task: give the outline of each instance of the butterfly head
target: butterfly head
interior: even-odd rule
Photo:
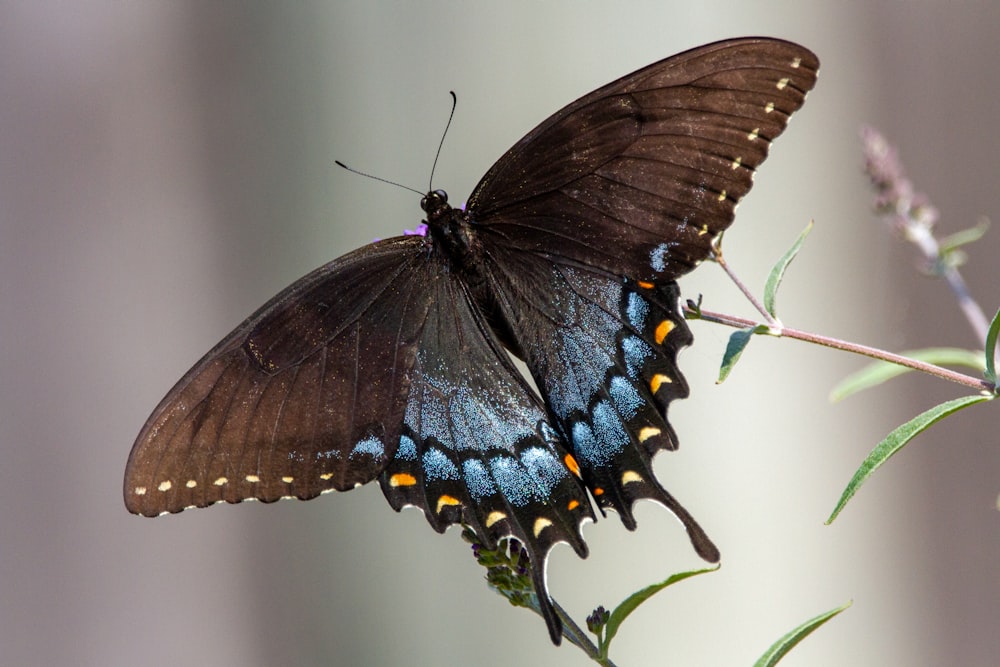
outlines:
[[[422,198],[420,206],[423,211],[428,214],[429,219],[439,217],[451,208],[448,204],[448,196],[445,191],[438,189],[428,193]]]

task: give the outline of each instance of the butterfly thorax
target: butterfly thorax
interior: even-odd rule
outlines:
[[[421,207],[427,214],[427,224],[435,245],[444,251],[447,256],[461,268],[474,263],[474,239],[468,214],[462,210],[451,207],[447,199],[447,193],[442,190],[435,190],[427,194],[421,201]]]
[[[523,358],[523,353],[515,338],[511,324],[503,315],[501,307],[497,301],[495,289],[491,287],[490,264],[484,255],[483,247],[474,228],[472,218],[467,211],[451,207],[447,200],[447,193],[442,190],[435,190],[427,194],[421,201],[421,207],[427,215],[427,223],[434,248],[445,256],[451,269],[460,276],[462,284],[467,290],[471,299],[504,345],[517,356]]]

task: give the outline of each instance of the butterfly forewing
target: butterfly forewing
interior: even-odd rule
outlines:
[[[484,177],[467,203],[472,219],[508,247],[592,266],[639,280],[668,280],[685,273],[708,255],[712,238],[731,224],[736,205],[751,187],[753,172],[765,158],[770,144],[784,129],[789,116],[802,105],[806,93],[814,84],[819,62],[810,51],[791,43],[767,39],[738,39],[701,47],[653,64],[591,93],[553,115],[509,150]]]
[[[129,459],[125,481],[126,504],[135,514],[154,515],[225,501],[238,502],[251,498],[268,502],[283,497],[311,498],[329,489],[345,490],[375,479],[395,453],[408,391],[409,371],[416,353],[415,343],[426,315],[430,294],[419,288],[428,268],[420,259],[426,254],[423,239],[405,237],[369,246],[322,267],[274,298],[206,355],[166,396],[138,436]]]

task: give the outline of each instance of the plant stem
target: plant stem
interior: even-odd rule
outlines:
[[[768,326],[771,330],[779,331],[782,327],[781,323],[774,318],[752,292],[731,268],[725,259],[720,248],[715,248],[713,251],[712,259],[723,269],[730,279],[738,288],[764,319]]]
[[[980,391],[994,393],[994,386],[984,379],[978,378],[875,348],[786,327],[775,328],[771,327],[770,335],[787,337],[861,355],[902,366],[929,374]],[[689,304],[684,306],[684,314],[694,318],[722,324],[736,328],[751,328],[757,326],[758,322],[745,318],[700,309],[696,310]]]
[[[563,635],[572,643],[578,646],[582,650],[593,660],[604,667],[616,667],[612,661],[606,657],[601,657],[598,647],[589,640],[586,634],[573,620],[569,614],[553,599],[551,600],[553,607],[563,624]]]

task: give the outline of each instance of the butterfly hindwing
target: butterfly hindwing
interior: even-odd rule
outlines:
[[[503,303],[526,362],[562,436],[569,442],[584,479],[599,507],[614,509],[628,528],[634,529],[633,503],[641,499],[652,499],[668,507],[681,519],[699,553],[711,560],[718,560],[718,551],[687,511],[658,483],[653,472],[653,458],[659,450],[677,448],[677,437],[665,416],[670,401],[688,395],[688,387],[676,364],[677,352],[693,340],[677,308],[678,288],[673,281],[660,286],[622,279],[593,269],[555,264],[534,263],[515,256],[493,264],[491,275],[497,290],[508,297]]]
[[[269,502],[284,497],[310,498],[330,489],[345,490],[374,479],[396,452],[408,388],[410,371],[430,297],[420,286],[425,273],[423,240],[401,237],[363,248],[320,268],[275,297],[213,349],[178,382],[153,413],[136,440],[126,471],[125,496],[129,511],[151,516],[209,504],[254,499]]]
[[[552,609],[545,584],[545,564],[549,550],[558,542],[568,542],[582,558],[588,552],[579,529],[585,519],[595,519],[584,485],[575,472],[567,446],[548,421],[547,411],[516,369],[472,301],[464,285],[452,274],[442,272],[431,288],[433,295],[412,368],[402,436],[394,458],[379,479],[391,507],[420,506],[436,531],[461,521],[473,529],[481,543],[493,549],[501,537],[515,536],[529,551],[538,599],[554,641],[559,638],[562,628]]]
[[[732,223],[736,205],[751,187],[754,172],[767,155],[768,149],[814,84],[819,60],[804,47],[778,40],[747,38],[706,45],[655,63],[584,96],[550,117],[515,145],[490,169],[469,198],[467,209],[474,221],[507,247],[604,269],[614,274],[647,281],[671,279],[689,271],[709,254],[711,240]]]

